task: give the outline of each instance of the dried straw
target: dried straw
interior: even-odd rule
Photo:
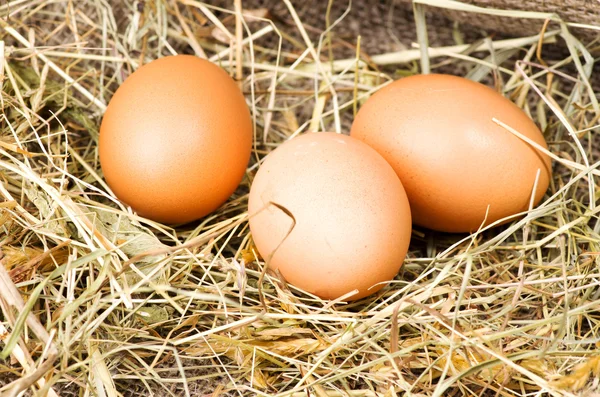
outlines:
[[[430,396],[465,395],[492,396],[591,395],[598,390],[600,305],[598,192],[599,158],[597,130],[600,117],[593,71],[599,48],[596,42],[583,43],[569,32],[569,25],[529,37],[487,37],[466,42],[459,27],[455,31],[456,42],[432,49],[428,35],[435,30],[426,16],[432,6],[516,18],[547,18],[545,13],[483,10],[452,1],[420,0],[415,4],[418,39],[404,49],[389,53],[369,53],[367,29],[359,39],[337,35],[359,4],[327,2],[327,23],[306,20],[307,8],[299,2],[284,1],[274,14],[258,2],[140,1],[135,2],[14,0],[1,6],[2,135],[0,139],[0,310],[0,396],[28,394],[56,396],[202,395],[349,396]],[[410,253],[398,278],[378,294],[350,304],[326,302],[290,286],[266,270],[248,232],[246,207],[248,187],[262,157],[287,139],[310,130],[346,130],[358,105],[397,75],[418,73],[417,60],[425,71],[463,71],[471,79],[491,83],[530,114],[544,130],[554,162],[554,177],[543,203],[501,227],[487,227],[471,235],[444,235],[415,227]],[[99,119],[116,87],[141,64],[172,53],[193,53],[218,63],[236,77],[247,96],[256,127],[253,159],[241,187],[223,208],[195,224],[170,227],[138,217],[116,199],[102,179],[97,152]],[[519,132],[497,120],[508,132],[525,139]]]

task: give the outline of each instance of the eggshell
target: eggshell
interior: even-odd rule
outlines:
[[[483,223],[487,224],[528,209],[538,171],[540,171],[534,202],[538,203],[547,189],[551,172],[550,158],[492,121],[494,117],[546,148],[546,142],[534,122],[512,102],[486,86],[463,78],[447,75],[432,74],[413,76],[396,81],[380,90],[365,102],[352,125],[351,135],[376,149],[392,166],[403,183],[410,202],[414,222],[419,225],[444,232],[470,232],[478,229]]]
[[[99,144],[100,160],[105,179],[118,198],[133,208],[139,215],[167,223],[184,223],[200,218],[218,208],[234,192],[244,175],[250,156],[253,136],[251,117],[243,95],[236,84],[224,70],[209,62],[193,56],[179,55],[160,58],[141,67],[127,78],[111,99],[101,124]]]
[[[252,183],[249,200],[250,227],[254,241],[261,255],[272,269],[278,270],[289,283],[325,299],[335,299],[356,289],[358,293],[348,299],[354,300],[376,292],[397,274],[408,249],[411,233],[411,215],[406,195],[400,181],[388,163],[374,150],[358,140],[336,133],[310,133],[295,138],[283,144],[268,155]]]

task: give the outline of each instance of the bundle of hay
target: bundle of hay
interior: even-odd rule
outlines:
[[[597,42],[599,5],[590,1],[475,1],[470,4],[450,0],[388,1],[198,1],[194,0],[76,1],[17,0],[0,5],[2,106],[0,149],[0,396],[136,396],[258,395],[311,396],[598,395],[600,314],[598,186],[600,87],[595,60],[600,52]],[[379,293],[352,303],[324,301],[292,288],[265,270],[265,262],[257,257],[247,225],[247,191],[260,159],[290,137],[308,131],[347,130],[355,112],[372,93],[391,80],[424,71],[456,74],[488,84],[518,104],[541,128],[553,154],[554,172],[549,191],[536,212],[508,224],[469,235],[447,235],[415,227],[408,257],[395,281]],[[220,210],[198,222],[174,228],[138,217],[109,194],[98,161],[98,126],[107,103],[124,79],[145,62],[177,52],[208,58],[239,78],[255,120],[257,147],[242,186]]]

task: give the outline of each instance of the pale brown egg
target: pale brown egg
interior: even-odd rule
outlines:
[[[388,163],[374,150],[362,142],[344,135],[323,132],[306,134],[288,141],[269,154],[259,169],[251,187],[249,202],[250,227],[256,247],[269,266],[280,273],[291,284],[324,299],[338,298],[356,289],[358,293],[347,299],[354,300],[376,292],[397,274],[408,249],[411,233],[411,215],[406,195],[400,181]]]
[[[469,232],[477,230],[483,223],[487,224],[527,210],[532,196],[536,205],[540,201],[548,187],[551,173],[551,163],[549,157],[495,123],[494,117],[546,148],[544,137],[533,121],[512,102],[487,86],[463,78],[447,75],[432,74],[414,76],[398,80],[383,88],[366,101],[358,113],[351,130],[351,136],[366,143],[378,151],[392,166],[402,181],[409,199],[415,224],[444,232]],[[539,177],[535,193],[534,187],[539,170]]]
[[[245,173],[252,147],[252,121],[243,95],[231,77],[221,68],[205,60],[188,55],[162,57],[145,65],[129,76],[112,97],[101,124],[99,143],[100,160],[105,179],[118,198],[133,208],[139,215],[164,223],[185,223],[202,217],[220,207],[236,189]]]

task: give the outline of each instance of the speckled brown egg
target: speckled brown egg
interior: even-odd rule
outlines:
[[[369,98],[359,111],[351,129],[351,136],[366,143],[378,151],[392,166],[402,181],[409,199],[415,224],[445,232],[473,232],[481,226],[527,210],[532,196],[536,205],[540,201],[548,187],[551,173],[551,163],[547,156],[494,122],[494,117],[546,148],[544,137],[533,121],[515,104],[487,86],[463,78],[447,75],[432,74],[408,77],[391,83]],[[537,187],[534,191],[538,171]]]
[[[142,216],[165,223],[185,223],[202,217],[220,207],[236,189],[244,174],[250,157],[252,142],[252,121],[243,95],[231,77],[218,66],[194,56],[179,55],[160,58],[141,67],[127,78],[111,99],[101,124],[99,143],[100,160],[105,179],[116,196]]]
[[[362,142],[347,136],[334,133],[308,133],[286,142],[268,155],[259,169],[251,187],[249,202],[250,227],[256,247],[271,269],[278,271],[291,284],[324,299],[336,299],[356,289],[358,293],[347,299],[354,300],[376,292],[395,276],[402,264],[407,251],[411,234],[411,217],[408,202],[402,184],[389,164],[374,150]]]

